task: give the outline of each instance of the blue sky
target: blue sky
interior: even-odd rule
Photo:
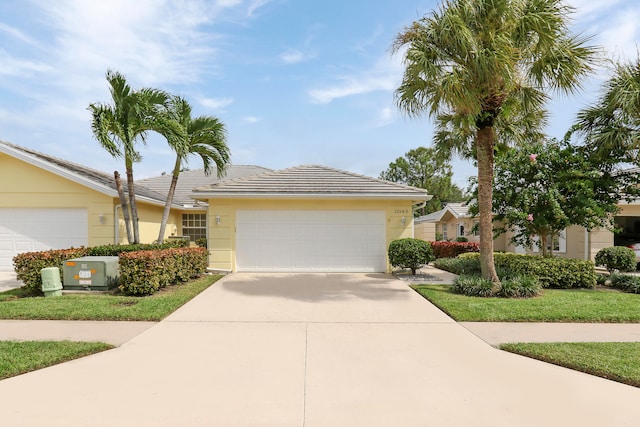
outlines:
[[[99,1],[73,0],[7,0],[0,2],[0,138],[108,172],[125,169],[122,163],[109,157],[92,137],[87,106],[93,102],[111,102],[104,73],[110,68],[124,73],[134,87],[150,86],[185,96],[194,105],[194,113],[218,116],[226,125],[233,164],[254,164],[276,169],[305,164],[321,164],[376,177],[389,163],[413,148],[431,143],[432,126],[428,117],[413,120],[401,115],[393,103],[393,93],[402,76],[401,56],[392,57],[389,49],[396,34],[413,21],[430,12],[438,2],[414,0],[322,0],[215,0],[203,1],[121,0]],[[603,47],[609,57],[635,58],[640,37],[640,3],[636,0],[570,0],[577,9],[572,29],[594,36],[592,43]],[[585,90],[576,96],[554,99],[550,106],[551,119],[548,134],[561,137],[572,122],[575,112],[597,96],[597,88],[608,72],[604,67],[585,83]],[[175,158],[162,139],[155,136],[141,151],[144,160],[133,169],[138,178],[154,176],[171,169]],[[454,181],[465,187],[467,177],[477,172],[469,162],[454,161]],[[195,157],[188,165],[192,168],[202,167]]]

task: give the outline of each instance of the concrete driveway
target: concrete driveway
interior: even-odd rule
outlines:
[[[385,275],[343,274],[231,274],[163,321],[117,349],[0,382],[3,425],[22,426],[294,426],[298,427],[415,426],[633,426],[640,420],[639,389],[496,350],[456,323],[407,287],[406,283]]]

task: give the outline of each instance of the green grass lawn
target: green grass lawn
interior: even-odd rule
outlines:
[[[633,323],[640,322],[640,294],[625,293],[607,289],[573,289],[567,290],[545,289],[543,295],[535,298],[523,299],[469,297],[454,293],[451,286],[443,285],[412,285],[415,290],[457,321],[534,322],[583,322]]]
[[[164,318],[221,278],[222,276],[207,275],[195,280],[182,284],[170,286],[151,296],[143,297],[135,297],[107,294],[70,294],[59,297],[35,297],[25,298],[24,289],[16,289],[0,293],[0,319],[15,319],[34,320],[38,319],[59,320],[109,320],[158,321]]]
[[[110,344],[91,342],[49,341],[0,341],[0,380],[71,360],[114,348]]]
[[[499,347],[504,350],[587,373],[602,377],[637,387],[640,387],[640,343],[636,342],[628,343],[532,343],[504,344]]]

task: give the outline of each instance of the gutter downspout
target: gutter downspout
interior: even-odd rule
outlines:
[[[589,251],[590,243],[590,232],[585,227],[584,244],[584,259],[586,260],[590,260],[590,255]]]
[[[121,207],[121,204],[119,204],[114,206],[114,244],[118,245],[119,243],[119,216],[118,212]]]

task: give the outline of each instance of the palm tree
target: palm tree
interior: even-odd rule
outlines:
[[[176,159],[172,173],[172,177],[164,209],[157,242],[162,242],[180,172],[186,164],[190,155],[198,155],[203,161],[205,174],[209,175],[215,166],[218,178],[223,176],[230,159],[230,153],[226,143],[226,132],[223,122],[212,116],[200,116],[192,119],[192,109],[189,103],[182,97],[173,97],[169,107],[169,119],[177,123],[179,132],[170,132],[165,135],[171,147],[176,152]]]
[[[127,237],[130,243],[136,243],[140,242],[133,173],[133,163],[141,161],[141,157],[135,146],[137,139],[145,143],[148,130],[161,130],[158,125],[164,123],[156,119],[169,100],[169,95],[161,90],[146,88],[134,91],[127,82],[125,77],[118,72],[110,70],[106,74],[106,78],[109,84],[113,105],[94,103],[87,107],[92,114],[92,127],[93,135],[105,150],[115,158],[124,157],[127,179],[127,184],[129,201],[127,205],[124,193],[119,191],[127,232]],[[131,222],[133,226],[133,236],[131,230]]]
[[[405,68],[403,79],[395,94],[399,108],[413,117],[426,113],[436,119],[435,144],[441,150],[451,150],[464,157],[476,159],[478,168],[478,197],[482,275],[493,282],[496,290],[499,284],[493,260],[492,207],[492,189],[495,151],[504,145],[539,137],[546,118],[543,106],[549,97],[542,89],[547,88],[570,94],[580,87],[580,79],[591,71],[596,50],[584,45],[589,39],[570,35],[568,27],[569,17],[573,10],[558,0],[444,0],[440,8],[412,24],[397,36],[393,45],[394,54],[403,51]]]
[[[622,163],[640,164],[640,56],[634,61],[614,63],[614,72],[611,78],[604,83],[601,96],[594,104],[582,110],[578,114],[576,123],[568,133],[567,138],[574,132],[584,137],[586,148],[591,158],[598,158],[600,163],[609,165],[611,169]]]

